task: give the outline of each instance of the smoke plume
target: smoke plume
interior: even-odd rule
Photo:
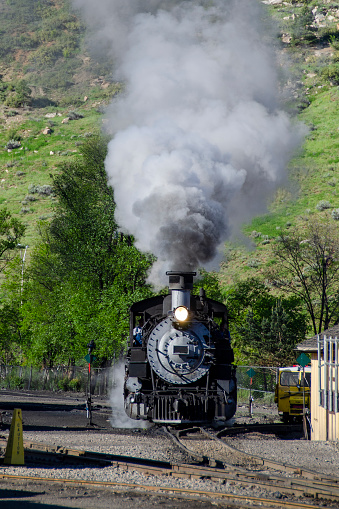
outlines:
[[[114,189],[116,204],[116,219],[123,230],[135,236],[138,249],[155,254],[158,260],[151,275],[153,282],[167,270],[193,270],[216,259],[223,242],[243,221],[264,210],[273,190],[284,181],[286,164],[293,150],[302,138],[303,128],[291,124],[290,117],[279,108],[277,71],[272,43],[264,19],[264,7],[254,0],[198,0],[194,1],[156,0],[74,0],[75,5],[82,9],[92,29],[92,41],[115,59],[114,75],[125,82],[124,93],[115,98],[108,110],[109,128],[112,135],[105,164],[110,184]]]
[[[125,363],[122,361],[114,365],[112,369],[113,371],[113,381],[112,388],[109,399],[112,409],[112,416],[110,420],[112,427],[117,428],[139,428],[146,429],[149,425],[148,421],[136,420],[129,418],[125,412],[124,405],[124,393],[123,389],[125,373]]]

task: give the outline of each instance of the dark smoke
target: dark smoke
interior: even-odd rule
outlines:
[[[279,109],[278,84],[275,59],[261,5],[255,0],[165,1],[108,0],[97,2],[90,0],[75,0],[75,5],[82,8],[93,29],[95,43],[105,42],[116,61],[115,75],[126,82],[125,92],[113,102],[108,111],[109,125],[112,136],[106,161],[106,168],[110,183],[114,188],[117,207],[117,220],[123,230],[134,235],[141,250],[155,254],[158,260],[150,277],[154,283],[168,269],[193,269],[217,260],[220,248],[230,232],[253,215],[264,210],[273,191],[285,178],[285,167],[294,147],[301,141],[303,128],[294,126],[286,114]]]

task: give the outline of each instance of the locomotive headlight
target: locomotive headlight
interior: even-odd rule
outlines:
[[[188,309],[184,306],[179,306],[175,309],[174,314],[175,319],[181,322],[183,322],[187,320],[188,316]]]

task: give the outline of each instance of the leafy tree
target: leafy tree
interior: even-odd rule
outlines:
[[[19,107],[27,105],[30,105],[32,101],[31,96],[32,91],[25,80],[19,80],[15,86],[15,90],[13,94],[8,95],[6,102],[7,106],[14,107]]]
[[[7,265],[4,274],[4,279],[1,288],[2,292],[0,302],[0,362],[7,364],[20,364],[23,360],[23,346],[25,342],[25,336],[21,329],[22,318],[21,317],[21,312],[23,276],[22,267],[23,269],[22,260],[18,254]]]
[[[195,281],[194,288],[195,292],[198,293],[200,287],[204,288],[207,297],[218,301],[222,301],[223,299],[222,293],[219,281],[216,273],[212,272],[208,272],[203,269],[199,269],[199,278]]]
[[[276,287],[301,299],[305,304],[311,321],[314,335],[329,327],[331,323],[337,323],[339,316],[339,235],[336,225],[327,221],[310,221],[304,230],[297,230],[282,233],[274,248],[276,263],[270,272],[271,283]]]
[[[252,348],[248,352],[254,359],[256,363],[263,365],[275,365],[282,366],[291,364],[295,358],[294,348],[297,343],[304,339],[306,331],[306,319],[292,309],[284,309],[281,299],[277,299],[271,310],[270,316],[261,318],[254,316],[253,312],[248,312],[245,324],[239,327],[238,331],[244,340],[245,353],[248,344]]]
[[[294,296],[286,298],[279,298],[272,294],[264,282],[253,277],[239,282],[227,290],[225,298],[229,313],[231,334],[237,362],[253,362],[266,365],[280,365],[294,358],[293,347],[305,337],[307,319],[300,300]]]
[[[15,250],[21,238],[24,234],[26,227],[17,219],[12,217],[9,211],[5,208],[0,209],[0,272],[2,272],[10,260],[13,259],[16,254]]]
[[[133,244],[133,239],[120,233],[114,218],[115,203],[112,189],[108,187],[104,164],[106,145],[100,138],[92,138],[82,149],[83,161],[63,166],[62,172],[53,179],[53,188],[58,201],[54,218],[50,225],[40,224],[41,243],[31,258],[28,282],[25,286],[25,301],[23,305],[23,330],[30,334],[30,346],[27,353],[35,362],[51,365],[56,362],[73,363],[83,358],[87,351],[86,346],[92,338],[97,344],[96,355],[101,365],[108,363],[115,352],[119,353],[124,348],[129,328],[128,309],[133,302],[150,295],[150,290],[144,282],[152,260],[138,251]]]

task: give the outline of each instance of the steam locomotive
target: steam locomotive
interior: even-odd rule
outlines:
[[[167,424],[202,423],[221,423],[227,421],[235,414],[237,397],[236,382],[236,369],[233,364],[234,356],[230,341],[226,306],[214,300],[207,298],[202,287],[198,296],[192,294],[194,272],[177,272],[171,271],[166,273],[169,277],[169,294],[152,297],[133,304],[130,310],[130,342],[125,367],[124,398],[126,414],[133,419],[142,419],[157,423]]]

